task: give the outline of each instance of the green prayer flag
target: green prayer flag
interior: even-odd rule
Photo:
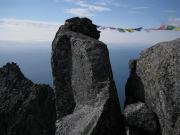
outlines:
[[[121,28],[117,28],[118,31],[121,32],[125,32],[125,30]]]
[[[168,25],[166,28],[166,30],[172,30],[176,28],[176,27],[172,25]]]

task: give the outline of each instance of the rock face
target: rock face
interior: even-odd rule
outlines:
[[[75,31],[73,32],[81,33],[88,36],[92,37],[96,39],[99,39],[100,35],[100,31],[97,31],[96,25],[94,25],[90,19],[86,18],[80,19],[82,18],[74,17],[76,18],[72,18],[65,21],[64,29],[65,28],[67,29],[65,30]]]
[[[143,98],[145,98],[144,93],[144,88],[140,77],[137,75],[136,70],[136,66],[137,60],[130,60],[129,64],[130,74],[130,75],[127,81],[125,88],[126,91],[125,92],[126,95],[125,106],[129,104],[135,103],[138,102],[144,102],[145,99]]]
[[[130,70],[130,75],[125,86],[126,94],[125,109],[122,117],[119,102],[114,82],[110,64],[108,50],[106,45],[98,40],[100,36],[100,32],[96,30],[96,25],[92,24],[92,21],[86,18],[78,18],[77,17],[66,20],[65,24],[61,26],[56,34],[52,47],[52,67],[55,95],[53,90],[47,85],[39,84],[35,84],[26,78],[15,63],[7,64],[0,69],[0,135],[89,135],[125,135],[125,126],[127,135],[180,135],[180,39],[169,42],[160,43],[142,52],[140,56],[137,60],[131,60],[129,64]]]
[[[180,94],[180,39],[178,39],[173,41],[160,43],[142,52],[139,59],[135,63],[135,70],[136,78],[131,75],[127,82],[126,87],[126,94],[127,98],[125,110],[135,104],[139,101],[143,102],[147,106],[146,110],[153,112],[156,118],[156,124],[159,129],[154,135],[158,134],[167,135],[179,135],[180,133]],[[141,121],[146,119],[147,117],[141,117]],[[133,113],[139,115],[139,112],[135,112]],[[137,93],[142,94],[136,97]],[[131,121],[131,125],[136,123]],[[136,81],[138,77],[138,81]],[[127,112],[125,111],[125,115]],[[137,131],[137,126],[136,129]]]
[[[52,49],[52,67],[54,82],[54,86],[56,93],[56,104],[58,121],[57,122],[57,128],[56,135],[124,135],[124,130],[120,107],[117,94],[115,85],[113,79],[107,46],[103,43],[97,40],[99,37],[99,31],[96,30],[95,26],[89,19],[85,18],[73,18],[66,21],[65,25],[62,25],[58,31],[53,42]]]
[[[130,134],[134,134],[151,135],[156,134],[158,126],[157,125],[155,116],[151,110],[149,110],[145,104],[146,103],[139,102],[132,104],[131,104],[125,107],[124,114],[125,120],[130,127]]]
[[[55,131],[55,121],[56,117],[55,104],[55,98],[53,90],[47,85],[41,85],[33,84],[31,81],[24,77],[19,68],[15,63],[10,64],[9,62],[8,64],[1,68],[0,69],[0,134],[3,135],[54,135]]]

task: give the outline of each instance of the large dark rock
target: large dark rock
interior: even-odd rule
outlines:
[[[149,110],[145,104],[146,103],[138,102],[137,103],[131,104],[126,106],[125,111],[124,109],[124,114],[125,120],[130,129],[129,130],[130,134],[139,133],[137,134],[144,135],[151,135],[155,134],[158,130],[158,126],[156,120],[156,118],[154,114],[151,110]]]
[[[87,18],[83,18],[75,17],[73,18],[71,18],[65,21],[65,23],[63,27],[68,30],[73,31],[78,33],[82,33],[83,34],[91,37],[97,39],[99,39],[100,35],[100,31],[97,30],[97,26],[93,24],[91,20]]]
[[[130,95],[135,95],[136,91],[143,91],[144,98],[143,98],[138,98],[131,102],[132,105],[138,101],[142,101],[144,100],[145,105],[153,112],[157,119],[157,125],[159,125],[160,133],[158,134],[167,135],[179,135],[180,133],[179,126],[180,128],[180,70],[180,39],[172,41],[159,43],[152,47],[147,49],[141,53],[139,58],[136,62],[136,78],[131,77],[131,81],[133,84],[127,82],[126,87],[126,93],[134,93]],[[135,84],[138,77],[142,85],[137,85],[134,87]],[[125,95],[128,96],[129,94]],[[127,103],[130,102],[126,101]],[[133,97],[135,96],[130,96]]]
[[[31,81],[24,77],[19,68],[15,63],[9,64],[11,63],[8,63],[0,69],[0,134],[3,135],[54,135],[55,131],[55,121],[56,117],[55,104],[55,98],[53,90],[47,85],[38,85],[31,82]]]
[[[52,67],[54,82],[54,86],[56,93],[57,119],[57,129],[56,134],[59,135],[124,135],[123,121],[121,116],[121,112],[115,85],[113,79],[107,46],[103,43],[97,40],[97,37],[93,38],[93,36],[86,33],[90,33],[85,30],[95,26],[87,19],[83,19],[75,18],[66,21],[65,25],[61,26],[57,33],[52,46]],[[73,26],[75,27],[77,26],[80,31],[76,31],[71,29],[66,29],[67,22],[73,22]],[[87,20],[88,24],[82,26],[78,24],[82,21]],[[94,32],[98,32],[95,28]]]
[[[128,74],[130,74],[125,87],[125,96],[126,94],[125,106],[130,104],[139,102],[141,102],[139,101],[144,102],[145,98],[144,100],[144,87],[142,83],[141,78],[137,75],[136,70],[136,66],[137,60],[130,60],[129,63],[129,67],[130,73]]]

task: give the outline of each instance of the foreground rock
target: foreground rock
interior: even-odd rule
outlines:
[[[97,26],[92,23],[92,21],[87,18],[83,18],[83,19],[76,17],[72,18],[71,18],[65,21],[65,25],[63,26],[66,30],[73,31],[78,33],[82,33],[83,34],[94,38],[98,40],[100,36],[100,31],[97,31],[97,27],[96,29]]]
[[[136,133],[144,135],[151,135],[155,134],[158,130],[158,127],[156,122],[156,118],[153,112],[150,111],[145,104],[146,103],[139,102],[134,104],[127,105],[124,111],[125,120],[129,126],[130,129],[129,129],[131,133],[129,133],[134,135]]]
[[[130,104],[134,104],[139,101],[143,101],[146,105],[154,114],[157,119],[156,123],[160,130],[153,134],[172,135],[179,135],[180,133],[180,97],[180,43],[180,39],[178,39],[173,41],[160,43],[142,52],[139,59],[136,61],[135,70],[134,74],[136,74],[136,78],[130,76],[131,81],[128,81],[126,85],[126,95],[128,100],[126,102],[126,109]],[[131,87],[134,86],[136,81],[138,77],[138,79],[136,87]],[[138,97],[134,97],[138,93],[142,93]],[[141,121],[146,119],[145,116],[141,118]]]
[[[124,131],[123,122],[121,116],[121,112],[116,89],[113,79],[107,46],[103,43],[97,40],[99,37],[99,31],[97,31],[92,23],[89,19],[85,18],[73,18],[66,21],[65,25],[61,26],[57,33],[55,38],[53,42],[52,51],[52,67],[54,82],[54,86],[56,93],[56,97],[57,115],[58,119],[57,124],[57,135],[124,135]],[[81,24],[86,24],[82,26]]]
[[[10,64],[9,62],[8,64],[1,68],[0,69],[0,134],[3,135],[54,135],[55,131],[55,125],[54,125],[56,117],[55,106],[55,99],[53,91],[48,85],[37,85],[32,83],[31,81],[24,77],[19,68],[15,63]]]

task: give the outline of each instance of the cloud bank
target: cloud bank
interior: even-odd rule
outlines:
[[[52,22],[47,22],[30,20],[26,20],[8,19],[0,19],[0,40],[3,41],[12,41],[25,42],[46,41],[52,41],[55,35],[58,28],[62,23]],[[111,45],[118,45],[137,44],[141,45],[144,44],[153,44],[162,41],[166,41],[175,39],[180,37],[180,32],[172,31],[160,31],[144,32],[146,31],[130,33],[126,32],[127,33],[122,33],[112,30],[107,29],[101,32],[101,36],[100,40]],[[172,18],[167,21],[168,24],[173,24],[177,26],[180,26],[180,18]]]
[[[52,41],[57,30],[61,23],[52,22],[48,22],[29,20],[20,20],[9,18],[3,18],[5,19],[0,19],[0,40],[15,41]]]

